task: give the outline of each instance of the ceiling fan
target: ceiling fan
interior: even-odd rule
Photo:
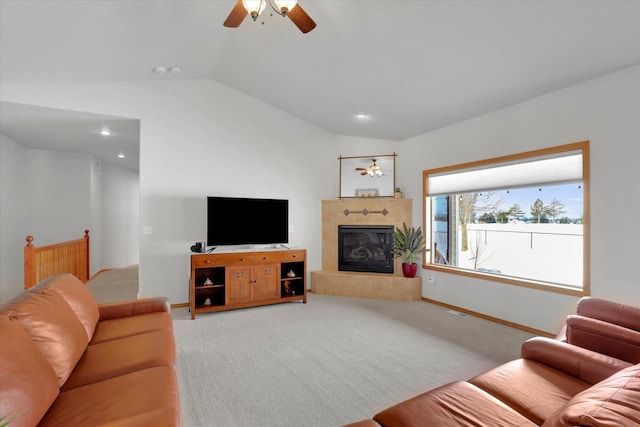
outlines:
[[[307,33],[315,28],[316,24],[295,0],[238,0],[236,4],[223,24],[224,26],[234,28],[239,27],[248,13],[252,18],[255,21],[265,8],[268,3],[275,12],[284,17],[288,16],[291,20],[303,33]]]
[[[374,176],[378,176],[379,177],[384,175],[384,174],[380,168],[381,167],[376,164],[376,159],[372,159],[372,165],[369,166],[365,168],[361,167],[355,168],[356,171],[363,171],[359,174],[362,175],[368,175],[372,177]]]

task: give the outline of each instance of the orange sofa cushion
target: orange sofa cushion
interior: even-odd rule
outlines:
[[[62,392],[40,423],[38,427],[53,426],[102,426],[117,427],[177,426],[181,425],[177,378],[174,367],[160,366],[139,371]]]
[[[101,320],[96,326],[91,345],[124,338],[154,331],[173,331],[172,317],[169,312],[162,311],[160,312],[154,312],[113,319]]]
[[[83,283],[76,277],[70,274],[65,274],[51,277],[42,282],[37,287],[42,286],[52,288],[59,292],[69,305],[85,328],[88,337],[87,342],[91,340],[93,336],[95,328],[100,316],[98,305],[94,298]]]
[[[496,398],[477,387],[467,382],[454,382],[417,396],[395,405],[375,415],[373,419],[383,426],[406,427],[445,426],[463,425],[474,426],[509,427],[517,426],[522,427],[536,427],[538,426]]]
[[[534,361],[523,359],[517,359],[483,373],[468,381],[497,398],[529,419],[539,425],[567,402],[575,395],[591,386],[590,384],[551,367]]]
[[[578,394],[563,407],[544,422],[543,427],[583,426],[588,427],[612,427],[640,425],[640,364],[625,369]]]
[[[82,324],[67,302],[56,290],[44,288],[33,292],[25,292],[3,305],[3,313],[10,318],[20,322],[37,347],[56,373],[60,387],[65,383],[87,346],[87,334]]]
[[[59,394],[58,383],[55,372],[37,348],[35,344],[27,334],[20,323],[10,319],[6,316],[0,316],[0,380],[0,417],[7,415],[11,422],[10,427],[33,426],[37,424]]]
[[[175,366],[175,344],[173,335],[171,331],[156,331],[101,343],[89,345],[86,351],[79,361],[74,370],[62,389],[64,391],[151,367],[160,366]]]

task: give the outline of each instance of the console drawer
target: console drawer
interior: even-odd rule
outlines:
[[[299,251],[291,250],[293,251],[269,252],[262,252],[256,255],[256,263],[264,263],[277,262],[275,263],[283,262],[287,262],[304,261],[305,257],[303,251]]]
[[[194,265],[196,268],[201,267],[225,265],[252,264],[254,263],[254,254],[248,254],[238,253],[236,254],[213,254],[194,257]]]

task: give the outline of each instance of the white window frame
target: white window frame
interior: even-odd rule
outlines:
[[[516,154],[433,169],[423,171],[423,227],[428,248],[432,249],[423,256],[423,268],[448,273],[552,292],[575,296],[590,295],[590,199],[589,140]],[[567,161],[573,165],[565,168],[556,168],[560,173],[555,176],[548,174],[548,178],[539,184],[551,184],[576,179],[577,174],[581,174],[583,190],[583,278],[582,289],[529,279],[518,278],[465,269],[433,262],[433,257],[437,254],[434,250],[431,219],[431,196],[455,193],[448,191],[452,188],[463,189],[459,192],[474,192],[477,186],[485,191],[493,189],[490,179],[478,185],[482,171],[501,166],[507,172],[513,164],[518,177],[514,184],[522,186],[523,178],[526,182],[526,165],[535,166],[535,162],[542,159],[558,159],[559,163]],[[467,185],[449,180],[440,189],[436,186],[444,183],[437,182],[440,177],[455,177],[473,176],[474,185]],[[570,157],[576,153],[581,155],[581,168],[577,167]],[[500,182],[499,187],[504,189],[513,183]],[[433,192],[429,187],[430,182],[437,187]],[[516,165],[525,165],[524,169]]]

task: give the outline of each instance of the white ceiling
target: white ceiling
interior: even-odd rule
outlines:
[[[305,11],[317,22],[317,28],[304,35],[287,19],[265,13],[255,24],[248,17],[238,29],[225,28],[222,23],[237,1],[146,0],[28,1],[0,0],[0,84],[122,81],[212,78],[337,134],[398,141],[492,111],[640,62],[640,0],[490,1],[300,0]],[[153,75],[153,66],[181,66],[180,75]],[[354,113],[360,111],[370,114],[367,119],[355,119]]]
[[[140,120],[41,107],[0,101],[0,133],[28,148],[82,153],[94,155],[103,162],[137,170],[139,166],[139,144]],[[106,128],[112,133],[106,137],[99,133]],[[121,152],[125,157],[119,158]]]

